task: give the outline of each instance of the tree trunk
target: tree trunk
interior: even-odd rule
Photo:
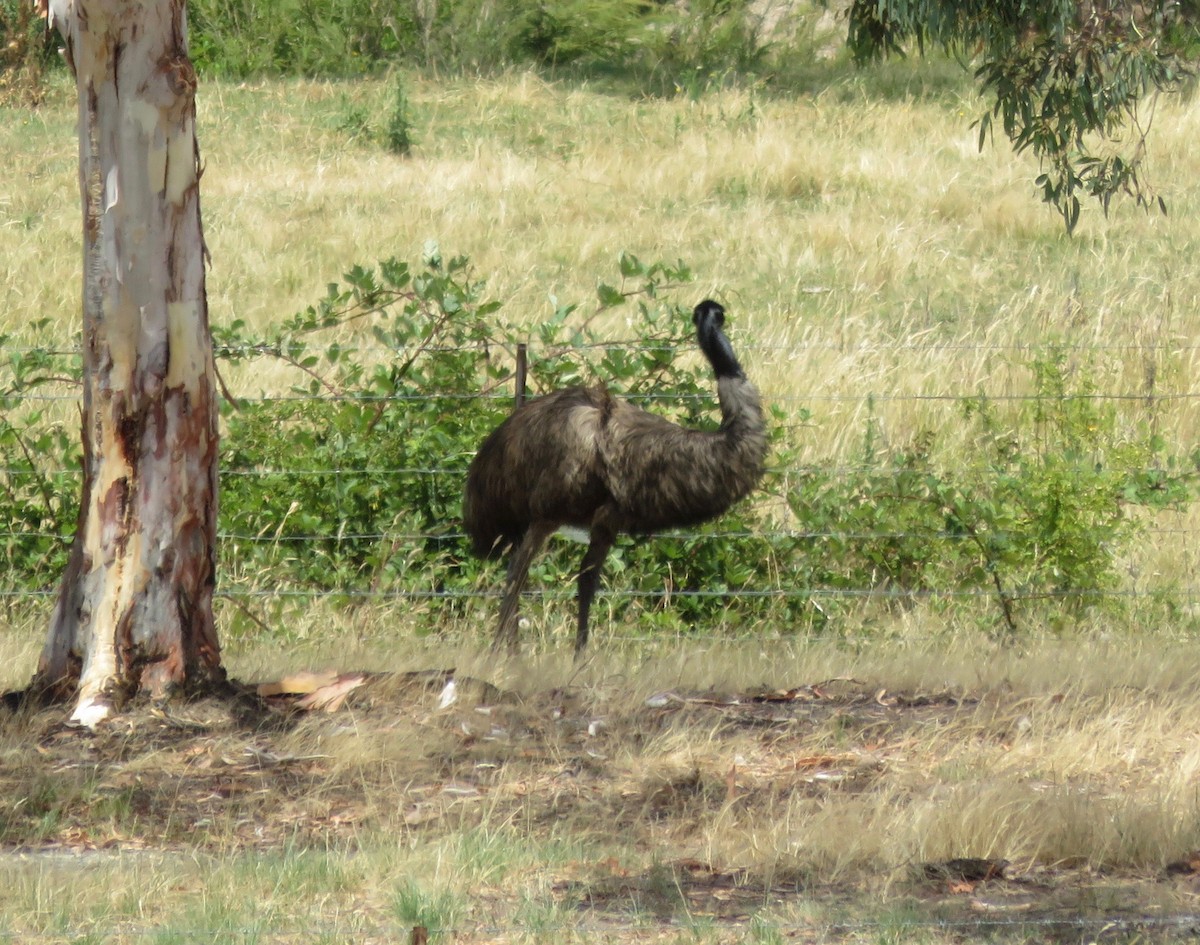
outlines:
[[[91,727],[136,691],[160,699],[182,686],[204,685],[224,679],[213,620],[218,441],[213,359],[205,289],[205,253],[199,207],[199,153],[195,132],[195,73],[187,54],[184,0],[51,0],[51,20],[64,38],[67,58],[76,76],[79,101],[80,180],[83,208],[83,490],[78,528],[33,688],[58,698],[77,698],[73,719]]]

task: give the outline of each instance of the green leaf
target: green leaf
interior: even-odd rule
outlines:
[[[618,263],[621,276],[625,278],[632,278],[646,274],[646,269],[641,263],[637,256],[623,251],[620,255]]]
[[[611,307],[621,305],[624,301],[624,297],[620,291],[605,283],[598,284],[597,294],[600,304],[604,307]]]

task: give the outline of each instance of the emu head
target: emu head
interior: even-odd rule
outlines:
[[[693,314],[693,322],[701,331],[706,326],[711,325],[718,328],[724,324],[725,310],[720,304],[712,300],[706,299],[694,307]]]
[[[698,342],[702,352],[712,365],[716,377],[745,378],[745,375],[722,328],[725,318],[724,308],[717,302],[710,300],[704,300],[696,306],[693,312],[693,321],[696,327]]]

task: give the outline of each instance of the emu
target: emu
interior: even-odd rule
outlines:
[[[547,538],[558,529],[584,530],[590,535],[577,578],[578,619],[575,651],[577,658],[587,645],[589,612],[607,555],[620,533],[639,535],[698,523],[717,517],[754,488],[762,476],[767,449],[764,416],[758,391],[745,375],[722,328],[725,314],[722,305],[705,299],[692,312],[699,346],[715,372],[722,420],[715,431],[686,429],[593,387],[572,387],[539,397],[518,408],[485,439],[469,467],[463,507],[464,526],[476,555],[490,559],[509,552],[506,584],[493,648],[516,648],[519,601],[532,560]]]

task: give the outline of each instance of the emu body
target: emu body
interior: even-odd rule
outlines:
[[[486,558],[509,552],[508,573],[494,645],[516,646],[519,601],[532,560],[549,535],[563,526],[587,531],[590,539],[578,573],[577,655],[587,645],[589,609],[599,583],[603,563],[619,533],[645,534],[713,519],[751,491],[761,478],[766,452],[765,424],[759,394],[744,374],[723,331],[724,309],[713,301],[703,301],[693,311],[699,345],[715,372],[722,420],[717,431],[689,430],[638,408],[598,388],[568,388],[534,399],[515,411],[484,440],[469,469],[464,500],[464,524],[475,553]]]

